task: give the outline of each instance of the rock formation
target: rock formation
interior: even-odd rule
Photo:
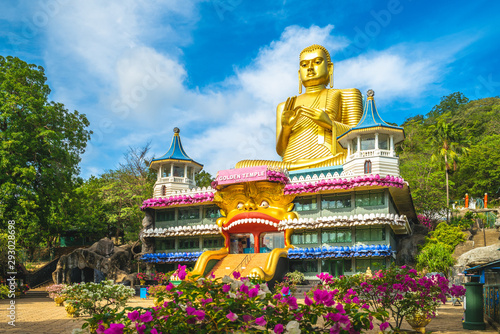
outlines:
[[[106,277],[106,279],[112,279],[117,283],[132,284],[135,276],[130,274],[131,270],[130,265],[133,258],[132,245],[114,246],[113,242],[108,238],[104,238],[95,243],[90,248],[80,248],[67,255],[63,255],[59,260],[56,269],[52,274],[53,281],[57,284],[65,283],[70,285],[71,281],[71,271],[75,268],[83,269],[88,268],[101,271]]]

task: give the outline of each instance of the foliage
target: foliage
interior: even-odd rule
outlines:
[[[61,223],[61,216],[52,213],[54,208],[58,207],[60,198],[71,192],[75,185],[79,171],[80,156],[84,151],[91,134],[87,129],[89,123],[85,115],[67,110],[62,103],[49,101],[50,88],[47,84],[43,68],[10,56],[6,58],[0,56],[0,156],[2,172],[0,176],[0,215],[3,219],[0,226],[5,228],[8,220],[16,220],[17,239],[21,246],[31,252],[41,243],[53,244],[57,236],[68,227]]]
[[[450,268],[454,263],[455,261],[452,256],[455,248],[458,244],[466,240],[466,234],[462,232],[462,227],[449,225],[443,221],[437,225],[434,231],[429,232],[429,237],[426,237],[426,242],[417,256],[417,262],[416,267],[420,270],[426,270],[429,272],[439,272],[445,274],[447,277],[450,273]]]
[[[105,208],[106,221],[111,225],[115,236],[118,237],[122,236],[125,241],[136,240],[139,232],[142,227],[141,222],[144,214],[139,210],[144,199],[152,197],[153,186],[156,179],[156,173],[148,168],[151,158],[147,157],[149,150],[149,143],[142,148],[130,148],[125,155],[125,163],[120,165],[119,169],[106,172],[101,177],[103,184],[101,188],[102,198]]]
[[[430,231],[434,230],[435,226],[435,221],[434,223],[431,219],[424,215],[418,215],[417,217],[420,224],[421,224],[427,228]]]
[[[166,294],[167,290],[165,285],[155,285],[153,286],[149,286],[147,290],[148,295],[152,297],[156,297],[158,295],[162,295]]]
[[[475,197],[481,197],[486,193],[490,194],[490,203],[496,198],[500,198],[500,168],[497,162],[500,157],[497,147],[500,143],[500,119],[497,115],[500,111],[500,98],[489,98],[470,101],[461,93],[457,92],[442,98],[440,102],[425,116],[418,115],[407,120],[402,125],[405,130],[405,140],[396,147],[400,160],[400,166],[401,174],[412,187],[412,196],[417,213],[425,215],[433,221],[443,217],[444,210],[447,206],[446,197],[446,177],[448,174],[449,194],[450,199],[462,199],[466,193]],[[434,155],[436,159],[430,159]]]
[[[304,283],[305,279],[305,275],[301,272],[296,270],[292,272],[288,272],[285,276],[289,278],[289,280],[295,284],[300,284]]]
[[[463,216],[453,217],[450,222],[450,225],[458,227],[462,230],[466,230],[471,228],[474,222],[475,214],[469,211]]]
[[[7,285],[0,285],[0,299],[4,299],[9,295],[10,291]]]
[[[47,293],[48,291],[49,298],[54,299],[57,297],[61,297],[64,293],[62,292],[66,289],[67,285],[65,284],[52,284],[46,288]]]
[[[449,245],[445,244],[441,242],[436,242],[427,244],[417,255],[416,259],[417,261],[416,265],[417,269],[421,270],[425,269],[429,272],[436,272],[445,274],[446,277],[448,277],[450,273],[450,267],[454,265],[455,261],[452,256],[454,249]]]
[[[400,328],[403,320],[406,316],[417,311],[423,312],[426,317],[435,317],[437,308],[440,302],[445,303],[448,296],[462,296],[466,290],[460,286],[450,285],[446,278],[439,275],[428,277],[418,274],[416,270],[404,267],[393,267],[379,271],[372,276],[363,275],[345,276],[334,279],[329,274],[317,275],[323,283],[333,289],[338,289],[338,296],[344,299],[354,291],[358,295],[352,299],[359,298],[361,303],[367,303],[373,310],[379,310],[384,317],[381,326],[386,328],[390,325],[394,329]],[[388,310],[395,324],[395,327],[388,323],[389,313],[382,310]]]
[[[216,178],[213,178],[211,174],[205,171],[201,171],[195,175],[195,180],[196,186],[201,188],[204,187],[209,187],[211,184],[215,179]]]
[[[437,226],[435,230],[430,232],[429,235],[430,237],[426,238],[426,244],[433,243],[437,243],[439,242],[449,246],[453,249],[460,243],[466,241],[466,234],[462,232],[460,227],[456,226],[451,226],[444,222],[440,222]]]
[[[107,280],[100,283],[80,283],[66,286],[62,291],[66,298],[65,303],[75,309],[77,315],[90,315],[88,316],[101,315],[107,313],[113,310],[117,310],[125,306],[127,300],[135,295],[135,290],[120,284],[113,284],[113,281]]]
[[[286,296],[290,290],[286,288],[276,294],[272,294],[264,283],[255,284],[246,278],[239,279],[239,273],[234,272],[235,279],[226,276],[222,279],[203,278],[183,280],[177,288],[170,283],[167,285],[163,303],[154,308],[128,308],[121,312],[114,312],[94,317],[88,320],[84,327],[96,328],[97,332],[130,333],[223,333],[240,332],[273,333],[310,333],[317,332],[341,333],[364,332],[372,327],[372,317],[381,318],[378,313],[369,310],[367,305],[359,304],[355,291],[342,301],[338,300],[335,291],[324,288],[311,291],[311,297],[306,297],[304,304],[299,304],[294,296]],[[185,268],[180,267],[179,277],[186,278]],[[322,328],[317,327],[317,323],[321,319],[325,322]]]

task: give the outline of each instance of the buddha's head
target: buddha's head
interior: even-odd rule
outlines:
[[[300,54],[299,75],[303,85],[307,87],[321,84],[326,86],[330,82],[330,78],[333,73],[333,64],[331,60],[329,52],[321,45],[314,44],[302,50]]]

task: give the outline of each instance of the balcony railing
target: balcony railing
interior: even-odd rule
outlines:
[[[367,150],[359,151],[355,153],[348,156],[347,161],[352,160],[356,158],[367,158],[379,156],[390,157],[397,157],[394,151],[378,149],[373,149],[375,150]]]

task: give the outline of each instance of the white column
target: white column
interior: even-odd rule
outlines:
[[[394,156],[394,136],[392,135],[390,135],[390,155],[393,156]]]
[[[375,150],[378,150],[379,148],[379,134],[377,133],[375,133]]]
[[[174,165],[172,162],[170,165],[171,168],[170,177],[173,177],[173,173]]]
[[[361,151],[361,143],[360,136],[357,136],[357,153]],[[360,154],[357,155],[360,156]]]
[[[185,164],[184,167],[184,178],[187,178],[187,164]]]
[[[349,156],[351,153],[351,141],[349,140],[347,144],[347,155]]]

